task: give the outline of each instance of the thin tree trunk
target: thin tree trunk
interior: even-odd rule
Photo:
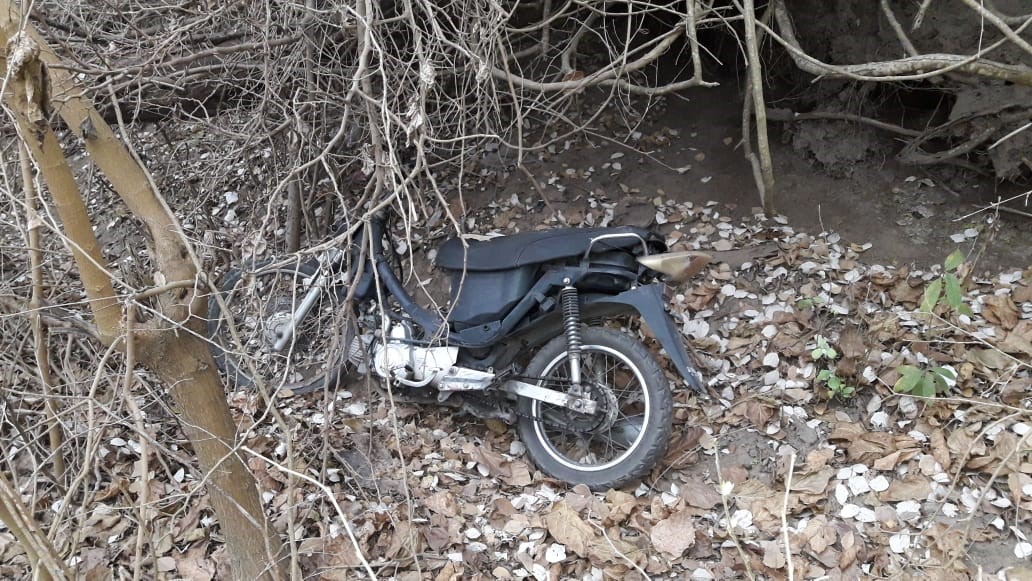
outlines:
[[[53,382],[51,377],[47,328],[41,317],[43,277],[39,227],[40,221],[37,211],[37,199],[30,156],[24,144],[19,144],[19,153],[23,185],[25,195],[27,243],[30,260],[32,287],[29,309],[31,313],[31,325],[33,333],[35,358],[44,398],[47,417],[49,444],[54,477],[59,481],[55,483],[60,486],[65,470],[64,458],[61,454],[61,447],[63,438],[52,395]]]
[[[66,565],[61,559],[47,537],[22,501],[18,493],[7,480],[5,475],[0,471],[0,518],[7,526],[25,552],[36,579],[47,581],[54,579],[70,579],[71,574]]]
[[[744,16],[745,36],[748,64],[749,83],[755,116],[760,172],[762,177],[763,187],[762,201],[765,212],[771,217],[774,213],[774,180],[772,162],[767,133],[766,112],[763,90],[762,65],[759,56],[754,0],[744,0]]]

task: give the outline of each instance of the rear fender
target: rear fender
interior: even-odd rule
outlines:
[[[637,312],[667,353],[676,368],[692,390],[702,394],[702,376],[692,365],[679,331],[664,307],[663,289],[660,283],[639,286],[615,295],[594,295],[586,298],[582,308],[588,312],[600,309],[609,310],[614,307],[620,311],[632,310]]]

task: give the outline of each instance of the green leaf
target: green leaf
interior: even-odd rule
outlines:
[[[962,304],[957,307],[957,311],[961,314],[966,315],[970,317],[974,314],[972,310],[967,304]]]
[[[920,312],[931,313],[939,299],[942,288],[942,279],[940,278],[931,282],[926,289],[920,308]]]
[[[899,393],[910,393],[914,390],[922,376],[920,370],[909,366],[901,366],[899,369],[901,376],[894,385],[893,390]],[[906,372],[904,368],[908,368],[914,372]]]
[[[960,281],[952,274],[944,274],[945,284],[945,294],[947,302],[954,310],[959,310],[963,303],[963,293],[960,285]]]
[[[945,392],[950,388],[949,380],[955,379],[956,375],[952,370],[944,367],[935,367],[930,370],[930,375],[934,378],[935,382],[939,387],[938,391]]]
[[[963,261],[965,257],[962,251],[958,249],[949,255],[945,260],[944,267],[947,272],[951,272],[958,268]]]
[[[835,375],[833,375],[829,378],[828,383],[829,387],[837,391],[841,389],[843,385],[842,379]]]
[[[811,355],[813,359],[818,360],[822,358],[835,359],[838,355],[835,349],[829,345],[826,338],[820,334],[815,337],[817,346],[812,352]]]
[[[917,395],[924,397],[934,397],[936,393],[935,383],[931,379],[928,374],[922,374],[919,382],[915,391]]]
[[[818,373],[817,378],[820,381],[826,381],[832,376],[832,372],[828,369],[824,369]]]
[[[911,365],[900,365],[895,369],[902,375],[893,388],[898,392],[904,392],[908,393],[912,391],[919,381],[923,373],[921,369]]]
[[[914,366],[910,365],[901,365],[896,368],[897,372],[904,376],[913,375],[920,375],[921,371],[920,369]]]

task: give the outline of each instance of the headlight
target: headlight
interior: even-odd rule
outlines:
[[[711,256],[705,253],[692,251],[680,251],[637,257],[638,262],[648,268],[666,275],[672,282],[683,282],[703,269],[711,260]]]

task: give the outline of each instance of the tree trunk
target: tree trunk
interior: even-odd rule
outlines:
[[[206,285],[198,279],[195,258],[181,227],[140,163],[120,141],[66,71],[50,67],[60,60],[30,25],[20,28],[19,10],[8,0],[0,0],[0,42],[11,48],[0,62],[5,73],[10,65],[8,91],[3,95],[20,134],[50,191],[76,261],[102,341],[108,344],[132,342],[139,362],[163,380],[170,388],[180,422],[207,477],[208,491],[231,557],[234,578],[252,580],[279,577],[282,544],[265,520],[255,482],[235,449],[235,427],[226,402],[224,390],[205,340]],[[89,155],[136,217],[144,222],[153,241],[156,289],[154,294],[161,316],[135,326],[134,336],[124,337],[122,313],[81,196],[46,113],[51,105],[75,134],[83,138]]]

